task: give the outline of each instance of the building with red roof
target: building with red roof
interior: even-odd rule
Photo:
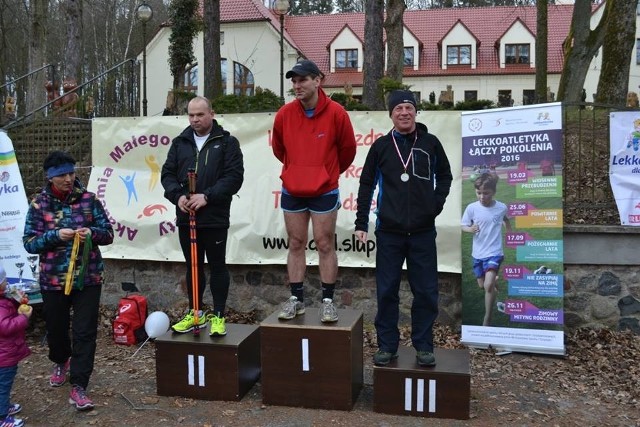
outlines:
[[[535,83],[536,6],[491,7],[408,10],[404,13],[404,30],[405,62],[403,82],[424,102],[432,92],[439,99],[449,99],[453,102],[476,99],[487,99],[501,105],[521,105],[533,102]],[[221,48],[224,92],[252,95],[258,86],[279,94],[281,84],[280,53],[280,17],[259,0],[221,0]],[[356,98],[362,94],[365,16],[362,12],[341,14],[297,16],[283,16],[283,70],[285,74],[301,57],[314,61],[325,75],[323,86],[328,93],[343,92],[349,88]],[[147,47],[149,97],[149,115],[161,114],[172,82],[167,60],[171,27],[167,25],[160,28]],[[563,66],[563,43],[569,31],[574,5],[564,5],[549,5],[548,22],[547,85],[552,96],[557,90]],[[202,73],[198,73],[198,64],[203,63],[202,33],[194,41],[194,49],[197,60],[184,76],[184,89],[201,94],[203,86]],[[599,66],[595,58],[585,84],[587,94],[595,93]],[[638,88],[640,74],[631,72],[630,88]],[[284,99],[290,100],[290,82],[284,81]],[[594,21],[600,18],[603,7],[594,11]],[[637,69],[638,57],[631,64]]]

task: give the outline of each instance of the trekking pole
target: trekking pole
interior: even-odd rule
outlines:
[[[196,232],[196,214],[195,210],[189,210],[190,242],[191,266],[192,294],[194,317],[194,335],[199,335],[199,293],[198,260],[197,235]],[[196,193],[196,174],[195,169],[191,168],[188,173],[189,197]]]

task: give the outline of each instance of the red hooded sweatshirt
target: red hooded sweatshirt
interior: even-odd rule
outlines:
[[[272,137],[272,147],[274,154],[283,164],[282,172],[280,177],[287,192],[295,197],[316,197],[338,188],[339,175],[351,165],[356,153],[356,143],[353,129],[348,114],[340,104],[328,98],[323,89],[318,88],[318,102],[312,117],[306,117],[301,101],[295,100],[281,107],[275,118]]]

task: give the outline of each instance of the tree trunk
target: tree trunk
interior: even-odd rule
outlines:
[[[387,37],[387,76],[392,79],[398,82],[402,83],[404,64],[403,20],[403,14],[406,7],[404,0],[387,0],[387,15],[384,23],[384,27]]]
[[[584,83],[591,61],[602,44],[604,36],[603,30],[610,8],[605,6],[602,19],[594,30],[590,30],[591,4],[589,0],[577,0],[575,4],[570,31],[564,43],[564,63],[557,96],[557,101],[577,102],[581,100]]]
[[[535,65],[536,69],[535,92],[535,99],[536,103],[543,103],[548,101],[547,96],[547,70],[548,58],[547,54],[548,48],[548,0],[538,0],[537,5],[537,20],[536,43],[536,47],[535,51],[536,55]]]
[[[201,69],[204,79],[204,96],[212,100],[223,94],[221,76],[220,30],[220,0],[209,0],[204,2],[204,32],[203,36],[204,50],[204,65]]]
[[[48,0],[33,0],[30,2],[31,24],[30,46],[28,54],[28,68],[29,72],[33,71],[45,65],[46,42],[46,25]],[[21,113],[26,114],[45,104],[45,71],[40,71],[30,77],[29,84],[27,88],[26,105],[25,110]],[[43,114],[40,111],[38,115]]]
[[[378,82],[384,75],[384,55],[383,32],[384,8],[384,0],[366,0],[365,5],[364,51],[363,68],[363,92],[362,103],[373,110],[385,110],[384,99],[381,92],[378,89]]]
[[[83,30],[82,11],[82,0],[66,0],[64,4],[67,25],[66,34],[65,56],[64,60],[63,77],[66,80],[72,80],[76,83],[80,70],[80,60],[82,52],[82,34]]]
[[[611,8],[611,12],[608,16],[603,44],[602,67],[597,89],[596,102],[625,106],[629,83],[629,69],[635,42],[637,0],[608,0],[605,7]]]

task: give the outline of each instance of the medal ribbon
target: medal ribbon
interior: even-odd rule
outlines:
[[[75,272],[76,261],[78,257],[80,245],[80,236],[77,232],[74,237],[68,270],[66,276],[64,291],[64,295],[70,295],[73,283],[73,279]],[[84,244],[80,269],[78,273],[77,280],[78,288],[82,291],[84,284],[84,278],[86,267],[92,247],[91,235],[87,235]]]
[[[412,157],[413,151],[413,149],[417,140],[417,130],[415,130],[415,135],[413,143],[411,148],[410,153],[406,161],[406,163],[404,160],[402,156],[398,146],[394,135],[394,131],[392,130],[391,134],[394,145],[396,149],[398,155],[404,168],[404,173],[407,173],[407,169]]]

